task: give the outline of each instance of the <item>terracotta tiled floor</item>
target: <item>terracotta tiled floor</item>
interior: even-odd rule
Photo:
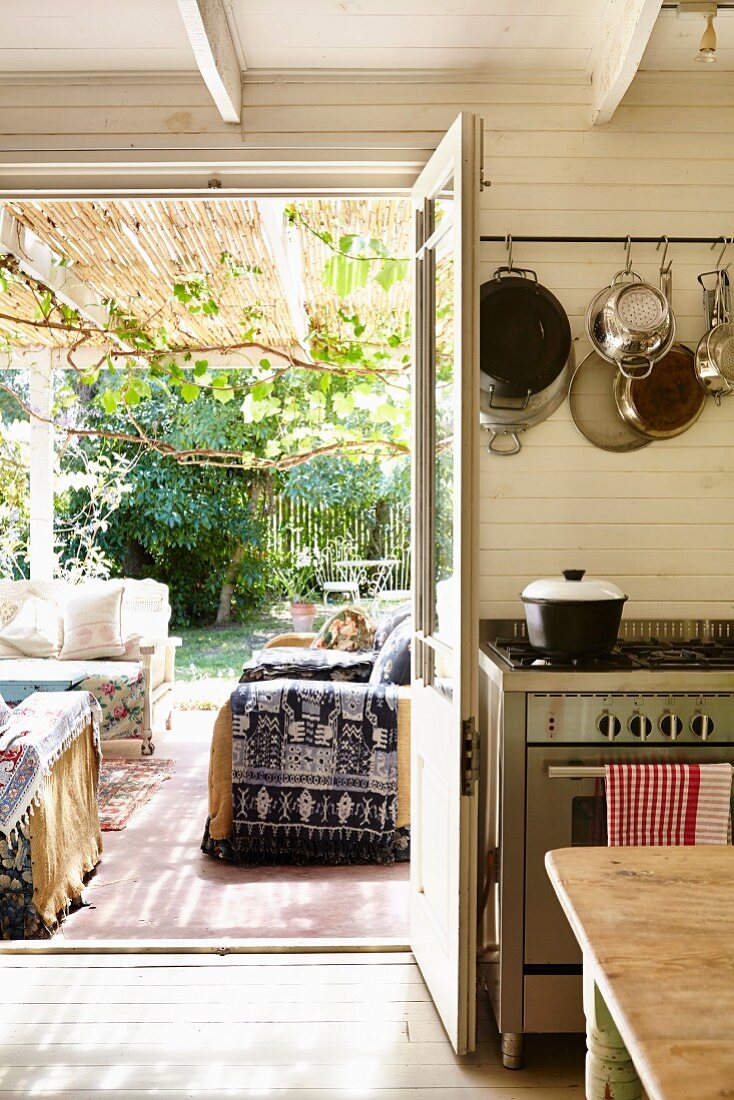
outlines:
[[[104,833],[105,853],[85,892],[86,906],[66,919],[59,934],[65,941],[262,938],[272,940],[306,937],[383,939],[394,938],[408,942],[408,865],[303,868],[293,867],[246,869],[219,862],[203,854],[199,847],[206,817],[206,782],[213,711],[177,712],[173,730],[156,738],[156,754],[177,760],[174,774],[123,831]],[[139,754],[138,743],[129,742],[129,752]]]

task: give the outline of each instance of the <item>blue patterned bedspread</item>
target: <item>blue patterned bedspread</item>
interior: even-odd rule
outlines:
[[[391,862],[407,841],[396,829],[397,795],[397,717],[398,695],[396,686],[282,680],[238,685],[231,697],[233,732],[232,790],[233,798],[232,858],[242,864]]]

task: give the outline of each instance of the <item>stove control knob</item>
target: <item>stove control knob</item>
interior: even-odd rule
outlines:
[[[673,712],[667,711],[660,717],[659,726],[663,735],[673,740],[677,740],[683,728],[682,720]]]
[[[601,734],[609,740],[613,740],[617,737],[621,730],[621,723],[619,719],[605,710],[597,719],[597,728]]]
[[[712,720],[708,715],[698,712],[691,719],[691,729],[693,733],[703,741],[707,741],[713,732],[714,728],[714,724]]]
[[[628,727],[633,736],[643,741],[647,739],[652,729],[652,723],[650,719],[638,712],[634,712],[630,718],[628,723]]]

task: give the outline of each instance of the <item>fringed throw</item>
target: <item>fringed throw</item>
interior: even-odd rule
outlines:
[[[396,835],[397,789],[397,730],[398,694],[395,686],[283,680],[239,685],[231,697],[233,733],[232,774],[233,818],[232,845],[234,860],[247,865],[278,864],[393,862],[398,847],[405,847],[405,838]]]
[[[94,732],[95,749],[99,757],[99,730],[101,710],[93,696],[87,692],[35,692],[15,708],[12,718],[0,734],[0,833],[11,840],[21,825],[27,825],[34,806],[39,804],[39,788],[55,762],[79,735],[92,723]]]

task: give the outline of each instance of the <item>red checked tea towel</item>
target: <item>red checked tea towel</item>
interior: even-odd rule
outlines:
[[[705,844],[721,845],[730,843],[729,826],[732,773],[731,764],[623,764],[606,766],[606,786],[608,846],[685,846]]]

